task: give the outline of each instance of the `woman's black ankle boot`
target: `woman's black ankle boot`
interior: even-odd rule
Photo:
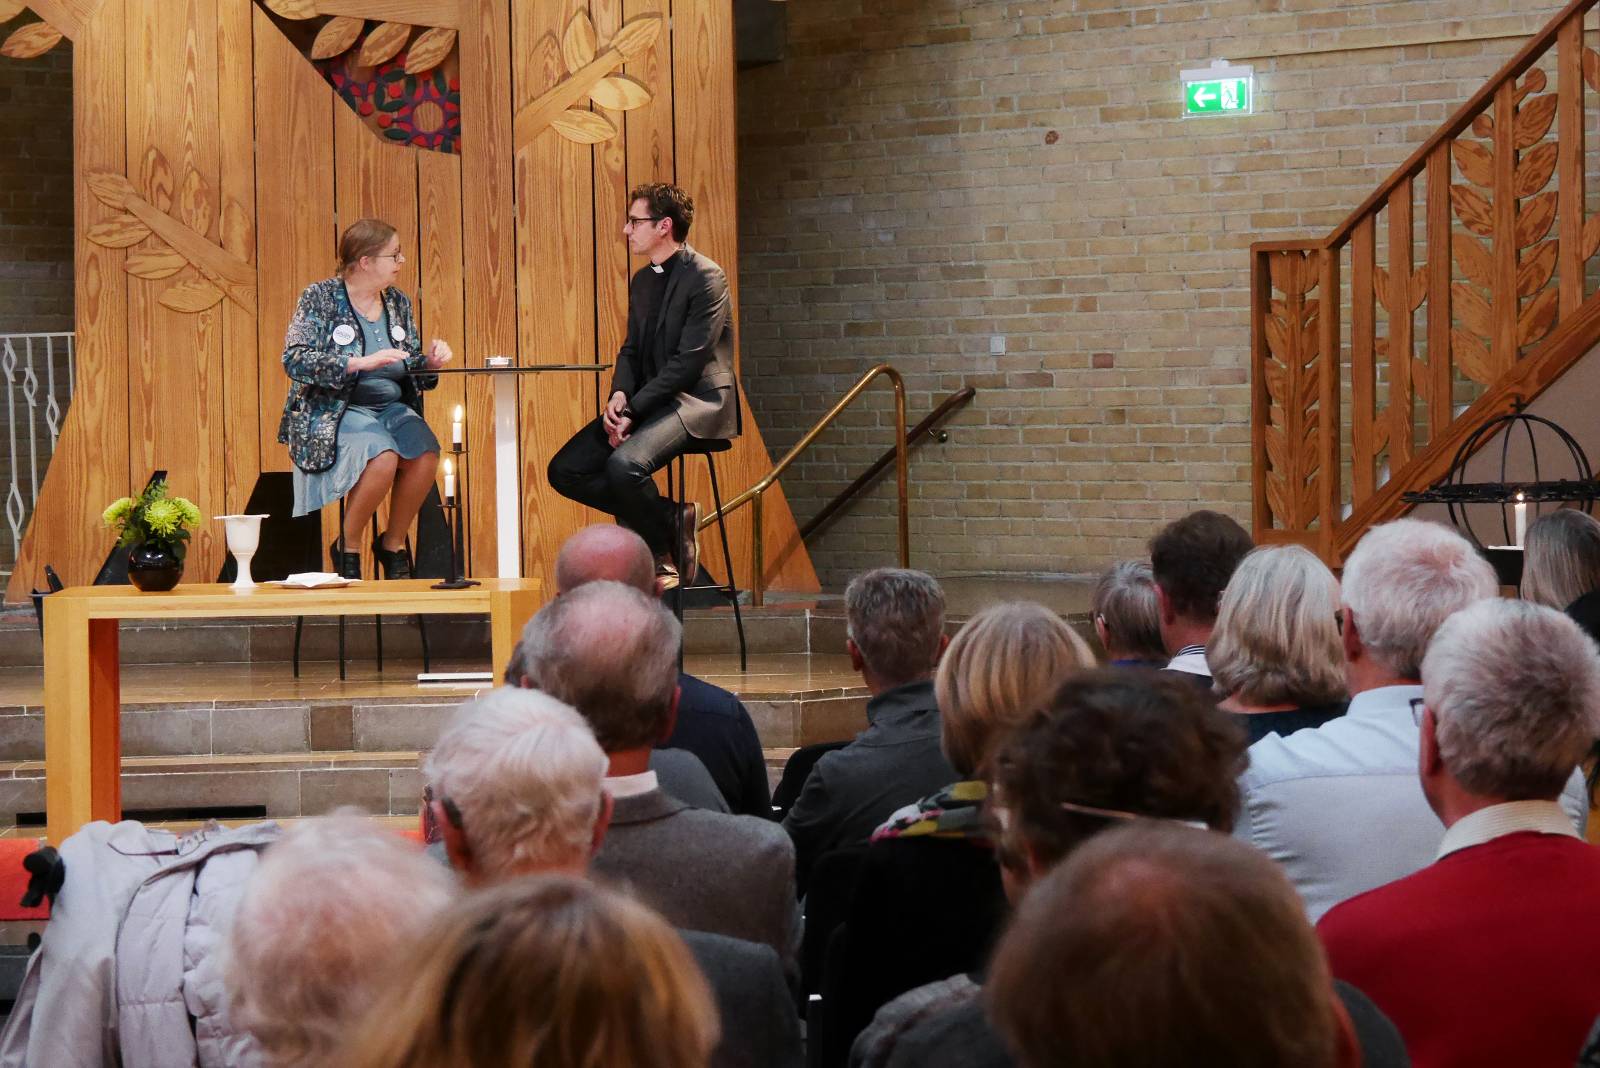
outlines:
[[[329,547],[330,559],[333,570],[343,578],[353,580],[361,580],[361,564],[359,552],[341,552],[341,541],[337,539]]]
[[[409,552],[406,547],[396,550],[384,549],[380,535],[374,538],[373,551],[384,580],[407,579],[412,578],[412,566]]]

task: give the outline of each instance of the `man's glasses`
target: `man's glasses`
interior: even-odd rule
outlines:
[[[630,228],[642,225],[649,225],[662,220],[666,216],[656,215],[644,217],[627,217],[625,224],[625,228]]]
[[[1197,820],[1187,820],[1171,817],[1157,816],[1141,813],[1103,808],[1066,801],[1058,801],[1059,807],[1067,811],[1112,820],[1128,821],[1149,820],[1169,823],[1206,831],[1210,827],[1206,822]]]

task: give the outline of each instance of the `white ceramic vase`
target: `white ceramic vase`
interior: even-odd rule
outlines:
[[[227,548],[234,556],[237,566],[237,576],[231,588],[235,590],[247,590],[255,588],[256,584],[251,575],[250,565],[259,545],[261,522],[267,515],[224,515],[213,517],[224,522]]]

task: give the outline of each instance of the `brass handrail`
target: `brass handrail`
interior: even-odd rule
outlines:
[[[704,529],[720,517],[726,517],[749,502],[752,508],[752,564],[751,593],[753,606],[761,606],[764,602],[765,587],[763,521],[763,495],[783,473],[848,406],[878,377],[887,375],[893,387],[895,399],[895,456],[897,483],[899,565],[909,567],[908,472],[904,381],[899,372],[889,364],[880,364],[868,371],[789,451],[761,480],[700,521],[699,528]]]

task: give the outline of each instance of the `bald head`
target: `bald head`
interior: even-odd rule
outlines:
[[[655,595],[655,572],[652,554],[643,539],[631,530],[612,524],[597,524],[583,528],[569,538],[560,549],[556,564],[556,581],[558,594],[565,594],[585,584],[597,581],[619,582],[649,595]]]

